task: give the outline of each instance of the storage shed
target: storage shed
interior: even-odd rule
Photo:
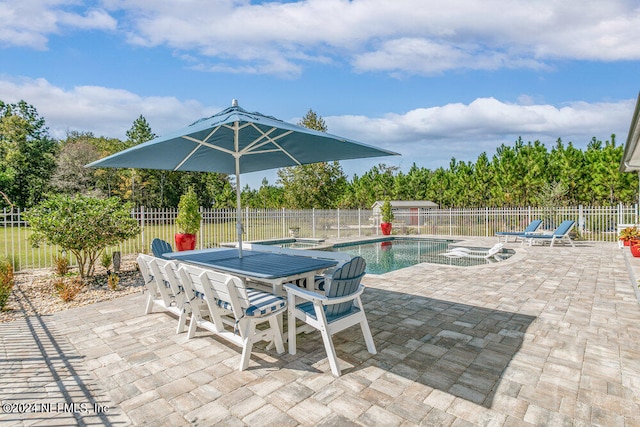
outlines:
[[[439,207],[436,203],[429,201],[390,201],[395,218],[393,222],[397,223],[401,222],[407,225],[423,225],[423,217],[420,215],[424,210],[435,209]],[[381,213],[381,208],[384,202],[385,201],[376,201],[372,206],[374,221],[378,224],[380,223]]]

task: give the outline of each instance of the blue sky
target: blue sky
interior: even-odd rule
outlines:
[[[70,0],[3,0],[0,4],[0,101],[15,102],[22,99],[35,106],[55,137],[64,138],[68,130],[89,131],[96,135],[125,139],[125,132],[141,113],[148,120],[154,132],[161,135],[218,112],[237,98],[241,107],[295,123],[311,108],[325,119],[330,132],[401,153],[401,157],[341,162],[347,175],[360,174],[381,162],[407,170],[414,163],[432,169],[448,165],[451,158],[474,162],[482,151],[491,156],[502,143],[511,144],[520,136],[526,141],[539,139],[549,147],[559,138],[583,149],[593,137],[605,141],[615,132],[619,144],[625,143],[640,83],[640,4],[635,0],[582,1],[566,0],[454,0],[319,0],[279,2],[238,0],[161,1],[131,0],[78,1]],[[258,186],[263,176],[275,184],[275,171],[242,175],[242,183]]]

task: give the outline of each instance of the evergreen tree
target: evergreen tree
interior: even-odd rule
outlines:
[[[49,188],[49,182],[55,169],[55,158],[58,148],[57,143],[49,136],[44,118],[40,117],[35,108],[24,101],[20,101],[16,104],[6,104],[0,100],[0,189],[13,204],[18,207],[30,207],[40,202]]]

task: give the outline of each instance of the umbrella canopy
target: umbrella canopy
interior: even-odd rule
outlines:
[[[240,195],[240,173],[244,173],[319,162],[394,155],[400,154],[367,145],[353,140],[291,124],[259,113],[251,113],[239,107],[234,99],[232,106],[208,118],[200,119],[187,127],[127,149],[91,163],[86,167],[133,168],[184,171],[217,172],[236,175],[237,227],[240,257],[242,253],[242,233]]]

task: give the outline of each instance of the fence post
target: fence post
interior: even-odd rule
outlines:
[[[489,235],[489,209],[487,206],[485,209],[485,237],[488,237]]]
[[[452,208],[449,208],[449,235],[451,236],[453,235],[452,230],[453,227],[452,222]]]
[[[361,234],[361,208],[358,208],[358,235],[360,238]]]
[[[338,238],[340,238],[340,210],[341,209],[337,208],[337,222],[338,234]]]
[[[146,248],[145,239],[145,221],[144,206],[140,205],[140,213],[141,233],[141,245],[143,249]]]
[[[315,240],[316,236],[316,227],[315,212],[315,208],[312,208],[312,236]]]
[[[581,203],[578,207],[578,229],[581,236],[585,235],[584,234],[585,225],[585,221],[583,209],[583,205]]]
[[[286,237],[287,235],[285,231],[286,231],[285,218],[285,209],[283,206],[281,213],[282,211],[282,237]]]
[[[247,241],[251,240],[249,236],[249,231],[250,227],[249,222],[249,208],[247,205],[245,208],[245,228],[244,226],[245,232],[245,240],[247,240]]]

